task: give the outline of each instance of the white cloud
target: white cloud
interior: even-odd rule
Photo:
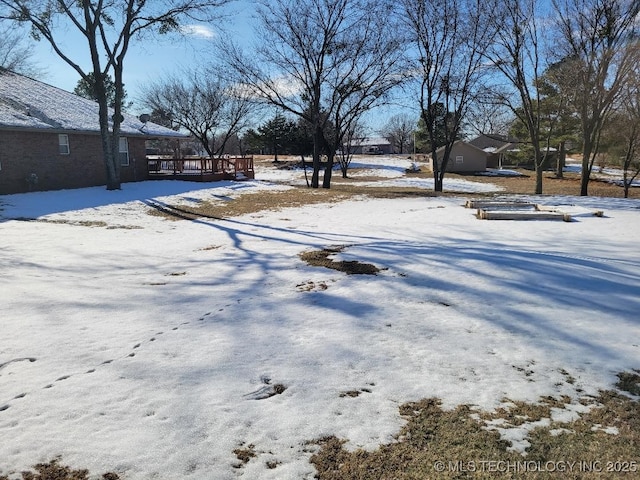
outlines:
[[[180,27],[183,34],[203,39],[209,39],[214,38],[216,34],[213,29],[205,25],[201,25],[194,24],[190,25],[187,25]]]

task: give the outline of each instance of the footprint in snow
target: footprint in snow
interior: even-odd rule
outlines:
[[[284,385],[279,384],[277,385],[268,385],[252,393],[245,395],[245,397],[252,398],[257,400],[271,397],[275,395],[280,394],[287,389]],[[38,360],[32,357],[22,357],[10,360],[0,364],[0,370],[13,363],[25,361],[32,363]],[[63,381],[69,379],[72,375],[65,375],[56,379],[54,383]],[[0,412],[7,410],[11,406],[8,404],[0,405]],[[109,359],[101,363],[101,365],[107,365],[113,363],[115,359]],[[28,393],[22,393],[13,398],[14,400],[24,398]],[[91,368],[85,372],[86,374],[95,373],[97,368]],[[43,389],[49,389],[55,385],[51,383],[44,386]],[[207,312],[200,320],[202,321],[213,312]],[[133,346],[133,349],[139,349],[142,343],[138,343]],[[264,383],[271,383],[269,378],[262,378]],[[157,331],[156,336],[165,334],[163,331]],[[188,321],[180,323],[180,325],[187,325],[191,323]],[[127,355],[129,357],[135,357],[135,352]],[[148,341],[152,342],[156,340],[156,337],[153,337]],[[179,329],[177,326],[172,328],[173,332]]]
[[[281,394],[285,391],[287,387],[282,384],[271,385],[271,378],[267,375],[261,375],[260,379],[264,386],[255,391],[248,394],[244,395],[244,398],[251,400],[260,400],[269,398],[276,395]]]
[[[0,370],[13,363],[25,361],[27,361],[31,363],[35,362],[37,359],[32,357],[23,357],[21,358],[16,358],[0,364]]]
[[[244,395],[243,397],[249,400],[261,400],[273,397],[273,396],[281,394],[288,388],[282,384],[276,384],[274,385],[266,385],[253,392]]]

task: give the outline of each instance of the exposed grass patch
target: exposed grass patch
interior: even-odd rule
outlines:
[[[286,190],[246,193],[230,199],[223,203],[216,201],[203,201],[196,205],[182,205],[152,204],[150,214],[162,216],[169,219],[179,220],[183,219],[192,220],[199,218],[207,218],[217,220],[268,210],[273,211],[278,211],[288,207],[296,207],[310,204],[339,202],[350,197],[354,194],[336,189],[313,189],[298,187],[293,187]]]
[[[270,460],[265,463],[268,469],[274,469],[278,467],[278,466],[282,463],[276,460]]]
[[[245,447],[238,448],[232,451],[236,456],[238,460],[240,460],[244,464],[248,463],[252,458],[256,457],[255,445],[251,444]]]
[[[359,396],[363,393],[371,393],[371,390],[367,388],[361,388],[363,389],[355,390],[350,390],[339,393],[339,397],[344,398],[346,397],[355,398]]]
[[[540,399],[538,403],[530,403],[517,401],[513,402],[505,399],[505,404],[492,412],[480,412],[477,417],[488,423],[499,419],[503,421],[502,424],[509,427],[515,427],[520,426],[526,423],[536,422],[546,418],[551,418],[552,408],[561,409],[567,404],[571,404],[571,399],[565,396],[559,398],[551,397],[544,397]]]
[[[509,479],[513,478],[534,479],[560,478],[591,479],[638,478],[640,470],[640,402],[613,391],[605,391],[595,398],[584,399],[584,406],[572,421],[553,421],[553,412],[566,411],[571,399],[546,397],[536,403],[510,402],[493,412],[480,412],[465,404],[451,410],[443,410],[439,399],[427,399],[402,405],[400,412],[407,422],[398,435],[396,442],[381,446],[375,451],[348,451],[344,448],[345,440],[329,437],[318,440],[320,450],[310,459],[318,471],[317,478],[321,480],[426,479]],[[511,448],[511,443],[505,440],[494,426],[499,425],[501,429],[518,428],[536,422],[540,422],[530,429],[526,440],[530,443],[524,456]]]
[[[29,218],[22,217],[14,219],[18,221],[33,222],[56,224],[60,224],[85,227],[96,227],[110,229],[126,229],[124,230],[142,229],[143,227],[135,225],[110,225],[106,222],[102,221],[78,220],[55,219],[37,218]]]
[[[27,471],[21,472],[22,480],[89,480],[89,471],[85,469],[75,470],[67,466],[61,465],[58,458],[46,463],[37,464],[33,467],[35,471]],[[120,480],[119,476],[112,472],[102,474],[101,478],[104,480]],[[0,475],[0,480],[9,480],[9,476]]]
[[[76,221],[60,219],[33,218],[32,218],[21,217],[14,219],[18,221],[35,222],[55,224],[65,224],[78,226],[91,227],[108,227],[107,223],[103,221],[87,221],[89,220]]]
[[[356,261],[336,261],[328,257],[344,250],[347,246],[338,246],[336,247],[328,247],[322,250],[304,252],[299,255],[301,259],[311,266],[318,266],[340,271],[349,274],[359,274],[376,275],[381,270],[373,264],[363,263]]]
[[[576,379],[564,369],[560,369],[559,371],[565,378],[566,383],[572,385],[574,385],[576,381]]]
[[[198,250],[203,251],[207,251],[216,250],[222,248],[222,245],[209,245],[211,246],[204,247]]]
[[[308,282],[297,284],[296,287],[299,291],[305,292],[309,292],[318,290],[323,291],[329,288],[327,282],[319,282],[317,283],[312,281],[308,281]]]
[[[495,176],[458,174],[448,173],[445,178],[446,185],[446,178],[463,178],[469,181],[494,184],[505,189],[499,194],[535,194],[535,173],[530,170],[518,168],[514,170],[522,174],[521,176]],[[580,174],[565,172],[562,178],[557,178],[552,172],[545,172],[543,176],[543,194],[552,195],[570,195],[579,196],[581,189]],[[608,182],[591,179],[589,183],[588,190],[590,196],[622,198],[624,194],[624,188]],[[630,189],[629,198],[640,198],[640,188]]]
[[[640,396],[640,379],[639,370],[635,370],[632,372],[622,372],[617,375],[619,379],[616,385],[616,387],[623,391],[630,393],[633,395]]]

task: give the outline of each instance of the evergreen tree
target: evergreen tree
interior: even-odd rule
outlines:
[[[82,78],[78,81],[73,93],[81,97],[97,101],[97,97],[95,89],[95,81],[94,72],[87,73],[87,78]],[[104,79],[108,106],[111,108],[115,107],[116,90],[114,81],[108,74]],[[123,89],[121,104],[123,111],[131,107],[132,102],[126,103],[127,92]]]

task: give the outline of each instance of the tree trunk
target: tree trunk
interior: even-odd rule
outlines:
[[[588,186],[590,178],[591,170],[593,163],[591,160],[593,146],[590,140],[586,139],[583,148],[582,160],[581,177],[581,189],[580,196],[588,196]]]
[[[323,186],[321,186],[325,189],[330,189],[331,186],[332,170],[333,172],[334,155],[329,153],[327,161],[327,166],[326,166],[323,178]]]
[[[107,190],[117,190],[121,188],[119,159],[117,155],[119,128],[120,121],[116,120],[111,131],[109,127],[109,109],[105,81],[105,76],[102,71],[100,60],[100,53],[97,44],[98,39],[96,23],[87,20],[94,15],[88,2],[81,5],[85,15],[87,30],[84,34],[87,39],[92,62],[94,81],[94,91],[99,108],[99,124],[105,169]],[[116,101],[122,99],[122,69],[114,68],[116,88]],[[120,81],[120,90],[116,87]],[[121,111],[117,108],[117,112]]]
[[[304,155],[301,154],[303,170],[304,170],[305,179],[307,187],[310,187],[310,183],[308,178],[307,171],[306,163]]]
[[[442,177],[440,174],[440,167],[438,164],[438,155],[434,149],[432,149],[431,156],[431,168],[433,171],[433,192],[442,192]]]
[[[536,177],[535,194],[538,194],[536,195],[542,194],[543,190],[543,167],[540,163],[536,163],[536,167],[535,171]]]
[[[109,114],[103,82],[98,80],[96,75],[96,82],[95,87],[98,98],[101,90],[103,101],[99,101],[99,120],[102,146],[106,177],[106,186],[107,190],[118,190],[121,188],[120,173],[120,166],[117,154],[118,140],[109,129]]]
[[[103,155],[105,164],[106,174],[106,190],[117,190],[121,189],[121,185],[119,171],[114,157],[116,156],[113,150],[113,143],[110,135],[108,132],[102,136]]]
[[[316,126],[314,130],[313,161],[313,170],[311,184],[311,188],[319,188],[320,157],[321,147],[323,139],[323,135],[320,126]]]
[[[442,192],[443,190],[443,177],[442,172],[434,172],[434,192]]]
[[[587,155],[584,155],[582,161],[581,183],[581,187],[580,196],[588,196],[588,187],[590,176],[589,159]]]
[[[563,170],[566,163],[566,156],[565,141],[561,141],[559,145],[559,149],[557,158],[556,173],[556,178],[563,179]]]

